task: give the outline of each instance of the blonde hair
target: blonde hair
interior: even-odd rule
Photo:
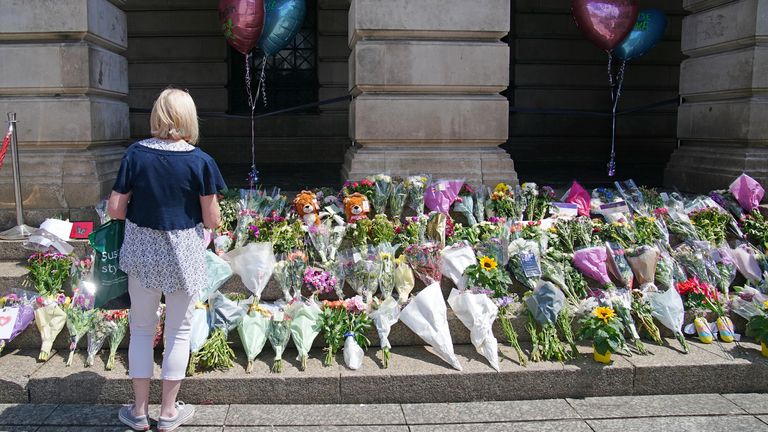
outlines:
[[[199,130],[196,106],[188,92],[178,89],[168,88],[161,93],[154,103],[150,118],[151,133],[154,138],[184,140],[191,144],[196,144],[199,137]]]

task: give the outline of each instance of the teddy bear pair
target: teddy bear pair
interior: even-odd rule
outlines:
[[[303,190],[297,195],[293,202],[295,210],[299,216],[306,225],[320,225],[319,206],[315,192]],[[367,215],[370,211],[370,205],[366,196],[360,193],[354,193],[344,198],[343,202],[346,218],[348,223],[355,223],[359,220],[367,218]]]

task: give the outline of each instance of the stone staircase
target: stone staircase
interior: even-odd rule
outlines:
[[[346,368],[340,353],[334,366],[322,366],[321,337],[316,340],[306,371],[299,371],[295,351],[289,348],[283,357],[287,365],[281,374],[270,373],[274,353],[268,343],[256,361],[253,374],[245,374],[245,362],[237,332],[229,336],[238,357],[232,370],[201,373],[189,379],[182,388],[180,398],[190,403],[241,404],[291,404],[425,402],[536,399],[617,395],[653,394],[758,392],[768,391],[768,360],[760,356],[759,345],[749,341],[724,345],[705,345],[690,341],[691,353],[686,356],[679,351],[673,338],[663,348],[645,343],[653,355],[630,357],[615,355],[613,364],[605,367],[591,360],[591,348],[582,343],[579,357],[564,364],[552,362],[529,363],[526,368],[519,365],[515,353],[505,342],[497,322],[494,332],[499,340],[501,371],[495,372],[470,344],[469,332],[448,309],[448,321],[456,352],[464,371],[455,371],[431,352],[416,335],[401,323],[394,326],[390,338],[393,348],[389,369],[383,369],[375,330],[368,335],[373,345],[367,350],[362,369],[355,371]],[[131,398],[130,380],[127,374],[127,339],[123,342],[115,369],[105,372],[106,351],[101,353],[93,367],[84,368],[85,337],[81,342],[74,366],[67,368],[64,364],[68,351],[67,330],[61,332],[54,345],[55,351],[47,362],[36,361],[41,339],[34,325],[8,345],[0,358],[0,403],[123,403]],[[0,293],[21,285],[25,272],[22,263],[27,254],[17,242],[0,242]],[[524,350],[531,352],[523,319],[514,321]],[[246,291],[236,276],[221,289],[225,292]],[[280,290],[271,283],[265,291],[265,301],[280,297]],[[72,242],[80,256],[85,252],[86,242]],[[153,384],[153,400],[159,400],[159,381]],[[160,352],[158,348],[156,373],[159,377]],[[444,284],[446,298],[450,287]]]

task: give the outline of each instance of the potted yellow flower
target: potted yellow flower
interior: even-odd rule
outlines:
[[[753,316],[748,322],[747,329],[747,333],[750,337],[754,337],[761,345],[761,352],[764,357],[768,357],[768,301],[764,301],[762,309],[763,313]]]
[[[579,339],[591,339],[593,343],[594,354],[594,358],[596,362],[607,364],[611,363],[611,354],[617,351],[626,344],[623,334],[623,327],[613,308],[605,306],[601,306],[594,309],[591,313],[580,320],[581,327],[579,331]]]

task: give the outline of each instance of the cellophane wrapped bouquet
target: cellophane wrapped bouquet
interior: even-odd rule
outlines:
[[[315,339],[318,335],[320,330],[318,323],[321,313],[321,308],[313,298],[306,300],[300,299],[295,299],[285,307],[285,314],[290,318],[290,330],[291,336],[298,351],[298,358],[301,370],[306,370],[310,350]]]
[[[277,261],[274,267],[274,275],[283,293],[283,299],[286,303],[301,295],[301,288],[303,284],[304,275],[307,265],[307,256],[301,250],[295,250],[288,253],[282,254],[278,256]]]
[[[242,307],[217,291],[212,293],[209,299],[208,313],[212,330],[211,335],[195,356],[194,362],[205,370],[227,370],[234,366],[235,353],[229,345],[228,338],[229,333],[240,325],[245,311]]]
[[[105,316],[105,311],[97,308],[95,315],[94,314],[92,324],[87,333],[87,355],[85,365],[87,367],[93,366],[96,357],[103,347],[107,340],[116,329],[116,323]]]
[[[34,319],[37,295],[29,291],[13,289],[0,298],[0,319],[4,323],[0,328],[0,334],[4,334],[0,339],[0,355],[6,345],[12,341],[28,327]]]
[[[39,360],[44,361],[48,360],[54,341],[66,324],[67,316],[64,308],[70,304],[71,299],[63,294],[63,283],[70,278],[71,264],[71,257],[54,252],[38,252],[29,256],[27,261],[28,279],[24,282],[34,287],[39,296],[36,300],[35,322],[40,332],[42,343]]]
[[[117,351],[127,332],[129,323],[129,309],[106,311],[105,314],[105,318],[113,323],[114,325],[112,332],[110,333],[109,342],[110,347],[108,359],[105,366],[105,370],[112,370],[115,365]]]
[[[69,354],[66,363],[67,368],[72,365],[79,341],[88,333],[94,323],[95,315],[100,312],[93,309],[93,294],[88,292],[89,287],[93,288],[91,283],[82,280],[78,287],[76,287],[71,301],[65,308],[65,312],[67,317],[66,324],[69,334]]]

